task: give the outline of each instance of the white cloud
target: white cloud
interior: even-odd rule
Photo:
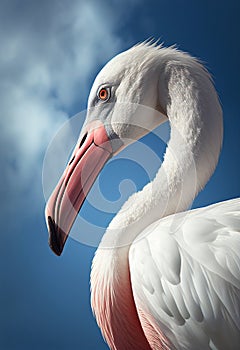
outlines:
[[[21,2],[15,1],[0,3],[0,20],[2,28],[0,32],[1,51],[0,62],[0,98],[1,114],[0,119],[1,147],[0,152],[2,167],[2,181],[1,195],[14,194],[16,199],[23,191],[29,190],[29,184],[33,181],[33,174],[40,174],[42,165],[41,161],[45,150],[49,141],[59,127],[67,118],[76,105],[81,106],[86,100],[92,77],[97,65],[101,65],[112,56],[121,49],[121,41],[114,32],[118,13],[110,12],[107,2],[87,1],[45,1],[39,2],[26,0]]]

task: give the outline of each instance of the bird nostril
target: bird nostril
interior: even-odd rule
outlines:
[[[87,133],[86,133],[81,140],[79,146],[79,148],[81,148],[85,141],[87,137]]]
[[[82,147],[87,137],[87,133],[85,134],[84,134],[83,138],[81,140],[79,145],[79,149]],[[71,165],[75,158],[75,155],[73,155],[73,156],[69,162],[68,165]]]
[[[75,157],[75,154],[71,159],[68,165],[69,165],[74,161]]]

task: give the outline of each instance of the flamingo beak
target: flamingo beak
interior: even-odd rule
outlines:
[[[105,164],[111,157],[113,152],[111,144],[104,125],[100,122],[91,123],[86,129],[86,131],[79,144],[77,144],[72,157],[57,185],[47,203],[45,212],[49,235],[49,244],[54,253],[61,255],[63,249],[71,228],[82,205],[96,178]]]

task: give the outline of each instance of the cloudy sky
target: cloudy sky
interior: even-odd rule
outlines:
[[[0,0],[0,102],[1,212],[0,279],[0,347],[5,350],[38,349],[54,350],[81,349],[107,349],[93,318],[89,304],[89,272],[95,248],[70,240],[61,258],[54,257],[47,245],[48,238],[44,220],[45,201],[42,186],[42,173],[44,157],[49,143],[64,122],[85,108],[88,94],[94,77],[99,70],[111,57],[138,42],[153,36],[168,45],[176,44],[180,48],[203,60],[213,75],[224,111],[225,136],[223,150],[217,170],[205,189],[194,202],[195,207],[204,205],[240,195],[240,176],[239,153],[240,145],[239,80],[239,1],[199,0],[192,1],[162,0],[139,1],[135,0],[109,1],[61,0],[43,1],[27,0]],[[113,162],[105,172],[105,184],[114,177],[112,192],[114,197],[114,185],[122,182],[129,166],[133,167],[132,181],[138,189],[142,187],[147,177],[127,159],[125,163],[120,159],[122,172],[117,171],[120,163],[114,168]],[[111,215],[99,213],[103,227],[110,219]],[[84,211],[86,216],[91,218],[91,207],[85,204]],[[151,139],[145,141],[151,146]]]

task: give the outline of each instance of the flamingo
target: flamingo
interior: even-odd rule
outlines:
[[[239,349],[240,337],[240,197],[189,211],[190,204],[214,172],[218,160],[223,138],[222,111],[210,74],[198,60],[174,47],[166,48],[155,43],[144,42],[136,45],[126,51],[119,54],[107,63],[96,77],[89,96],[87,116],[71,160],[47,203],[46,212],[50,246],[56,254],[60,255],[74,221],[94,181],[106,162],[125,147],[168,119],[172,130],[163,162],[154,179],[140,191],[131,195],[107,228],[93,259],[91,274],[91,305],[102,334],[111,349],[118,350],[176,349],[213,350]],[[141,106],[146,106],[147,114],[141,113]]]

